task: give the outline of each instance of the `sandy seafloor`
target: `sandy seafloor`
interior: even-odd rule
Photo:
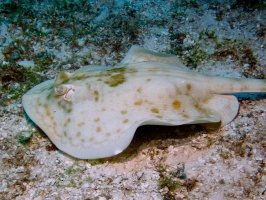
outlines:
[[[193,125],[176,127],[147,126],[138,129],[130,146],[125,152],[112,158],[97,160],[81,160],[70,157],[58,150],[40,130],[30,122],[23,110],[21,98],[27,84],[37,84],[42,81],[53,78],[62,70],[73,71],[85,65],[115,65],[121,60],[132,45],[136,44],[151,50],[179,55],[186,65],[193,70],[208,74],[232,77],[259,78],[266,79],[266,11],[264,1],[246,1],[245,5],[237,1],[179,1],[116,0],[104,1],[29,1],[1,1],[0,48],[1,75],[0,84],[1,89],[0,130],[0,199],[33,199],[38,200],[49,199],[133,199],[137,200],[160,199],[209,199],[213,200],[230,199],[266,199],[266,99],[239,99],[240,109],[236,118],[229,124],[215,131],[209,131]],[[26,144],[20,132],[33,133]],[[28,73],[32,73],[39,78],[28,79]]]

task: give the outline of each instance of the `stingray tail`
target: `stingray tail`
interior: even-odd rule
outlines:
[[[224,78],[220,78],[220,80],[214,79],[215,83],[214,85],[215,85],[216,90],[217,90],[218,87],[220,89],[218,91],[214,91],[212,92],[219,94],[225,94],[244,93],[266,93],[266,80],[262,79],[249,79],[243,78],[226,78],[222,77]]]

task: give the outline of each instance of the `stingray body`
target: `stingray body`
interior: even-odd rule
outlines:
[[[59,149],[75,157],[83,159],[90,159],[108,157],[118,154],[128,146],[132,139],[137,127],[148,124],[161,125],[204,124],[214,124],[225,125],[232,121],[238,112],[239,103],[235,97],[229,94],[243,92],[266,92],[266,80],[228,78],[212,76],[197,73],[187,69],[176,56],[157,53],[133,46],[120,64],[114,67],[92,66],[86,66],[73,73],[61,72],[55,80],[48,80],[34,87],[23,96],[23,107],[28,115],[48,136]]]

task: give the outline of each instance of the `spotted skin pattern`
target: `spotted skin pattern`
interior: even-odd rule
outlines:
[[[96,66],[85,66],[73,73],[60,72],[56,79],[46,81],[34,87],[24,95],[22,100],[24,109],[28,115],[48,136],[55,145],[61,150],[74,157],[82,159],[93,159],[113,156],[123,151],[130,143],[138,126],[149,124],[158,125],[204,124],[209,125],[215,124],[221,126],[231,123],[238,111],[239,103],[232,93],[247,92],[266,92],[266,80],[227,78],[200,74],[186,68],[176,56],[158,53],[143,49],[137,46],[133,46],[121,63],[114,67]]]

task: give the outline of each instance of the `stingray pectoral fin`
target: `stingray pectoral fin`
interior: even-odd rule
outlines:
[[[214,110],[218,113],[219,113],[221,120],[221,126],[224,126],[231,122],[236,116],[238,112],[239,108],[239,104],[237,99],[235,96],[231,95],[213,95],[213,97],[208,100],[206,107],[207,107]]]
[[[88,139],[84,138],[85,143],[80,143],[78,139],[75,143],[75,140],[69,141],[66,137],[61,140],[56,139],[51,141],[57,146],[57,148],[66,153],[74,157],[81,159],[96,159],[114,156],[122,152],[128,147],[131,142],[136,130],[138,126],[134,126],[126,129],[117,129],[118,131],[111,132],[107,135],[102,135],[98,133],[92,134]]]

